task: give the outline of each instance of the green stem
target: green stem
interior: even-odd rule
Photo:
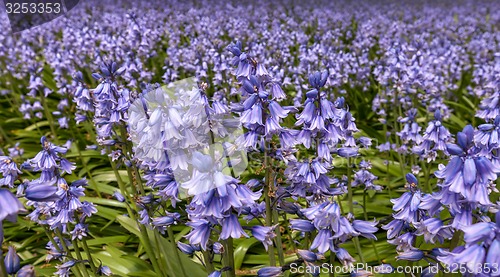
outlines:
[[[88,164],[87,162],[82,155],[80,148],[77,145],[76,149],[77,147],[78,154],[83,166],[86,173],[89,177],[90,185],[91,183],[91,188],[96,192],[98,197],[101,198],[102,198],[99,188],[97,184],[93,178],[93,174],[92,173],[88,168]],[[76,132],[76,133],[81,141],[85,141],[83,137],[83,136],[78,128],[74,128]]]
[[[353,194],[353,190],[351,182],[351,158],[347,158],[347,172],[348,196],[349,208],[349,212],[354,216]],[[361,248],[358,237],[354,237],[353,240],[357,251],[361,261],[364,265],[364,258],[362,254]]]
[[[46,235],[49,239],[54,247],[55,247],[58,252],[62,252],[62,250],[51,235],[50,234],[46,226],[43,226],[44,231]]]
[[[207,250],[203,250],[202,252],[205,266],[206,269],[208,274],[209,274],[215,271],[212,261],[212,258],[210,254]]]
[[[349,157],[347,160],[347,176],[348,194],[349,212],[354,216],[353,194],[353,190],[351,182],[351,160]]]
[[[269,163],[270,158],[268,156],[267,152],[268,144],[266,143],[265,155],[264,160],[264,164],[266,172],[265,175],[265,180],[264,193],[266,213],[266,226],[270,227],[273,225],[271,201],[270,197],[272,180],[271,179],[271,167]],[[274,250],[274,245],[272,244],[268,246],[268,251],[270,266],[276,266],[276,260]]]
[[[64,240],[64,238],[60,230],[56,230],[56,234],[59,238],[61,244],[66,253],[67,257],[68,257],[73,260],[74,260],[74,257],[73,257],[69,248]],[[77,277],[82,277],[82,274],[76,267],[72,267],[71,270]]]
[[[79,246],[76,240],[72,240],[73,249],[74,249],[76,256],[78,260],[77,265],[80,269],[85,277],[89,277],[89,275],[85,266],[83,262],[83,258],[80,251]]]
[[[57,135],[57,133],[55,127],[54,120],[51,113],[49,108],[46,102],[46,100],[45,96],[43,92],[38,92],[40,93],[40,97],[41,103],[43,107],[45,115],[49,123],[50,128],[52,133],[54,137],[54,141],[55,141],[57,145],[59,145],[59,141]]]
[[[144,247],[154,269],[157,274],[163,274],[158,264],[155,253],[151,245],[147,231],[144,225],[138,224],[140,231],[140,235],[139,239],[140,239]],[[120,176],[115,162],[113,162],[110,157],[110,162],[121,192],[123,196],[127,198],[133,206],[135,211],[136,206],[134,201],[129,197],[128,193],[126,193],[126,188],[124,183]],[[127,211],[131,219],[137,222],[136,217],[129,205],[127,205]]]
[[[285,265],[285,262],[283,248],[281,233],[280,227],[279,224],[276,226],[277,230],[275,230],[276,238],[275,236],[276,247],[277,249],[279,262],[281,266]],[[275,209],[273,209],[273,218],[274,222],[279,223],[278,211]]]
[[[234,262],[234,255],[233,240],[231,237],[224,241],[225,254],[224,252],[225,260],[225,266],[229,268],[226,272],[226,276],[229,277],[234,277],[236,276]]]
[[[334,269],[335,257],[335,255],[331,249],[330,251],[330,255],[329,260],[331,267],[332,268]],[[329,276],[331,277],[335,277],[335,270],[329,270]]]
[[[86,252],[87,258],[89,261],[90,266],[92,270],[92,275],[96,277],[97,271],[97,269],[93,260],[92,255],[88,246],[86,239],[85,238],[82,240],[82,244],[85,252]]]

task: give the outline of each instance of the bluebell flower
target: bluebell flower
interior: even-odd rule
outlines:
[[[448,150],[446,144],[452,141],[451,135],[447,128],[442,125],[442,116],[440,110],[436,110],[434,115],[435,119],[429,122],[429,124],[426,129],[423,136],[422,143],[419,144],[413,147],[413,152],[419,155],[423,158],[427,159],[428,162],[433,161],[436,159],[438,152],[441,152],[448,156]]]
[[[197,249],[193,246],[192,245],[180,242],[177,242],[177,246],[181,252],[185,253],[187,255],[193,255],[196,250]]]
[[[335,252],[336,257],[337,257],[342,265],[349,268],[353,267],[353,262],[354,264],[355,260],[349,253],[346,249],[342,248],[338,248]]]
[[[399,122],[404,124],[402,130],[396,133],[400,137],[404,143],[413,143],[414,145],[418,145],[422,142],[423,138],[420,134],[421,128],[416,121],[417,109],[413,108],[407,111],[407,116],[398,120]]]
[[[382,189],[381,185],[376,185],[373,183],[377,178],[374,174],[369,171],[371,168],[371,162],[363,160],[362,160],[359,165],[360,169],[359,171],[355,171],[354,176],[352,183],[352,187],[356,187],[360,185],[364,185],[366,190],[370,190],[381,191]]]
[[[333,235],[331,230],[327,229],[322,229],[318,231],[318,232],[310,247],[310,249],[317,249],[320,254],[324,253],[329,250],[334,251],[335,249],[333,244],[332,237]]]
[[[207,276],[210,277],[221,277],[222,275],[221,271],[215,271],[211,273]]]
[[[281,275],[283,271],[281,267],[265,267],[257,271],[257,276],[260,277],[276,277]]]
[[[15,248],[13,246],[9,246],[8,251],[6,255],[4,260],[5,268],[8,274],[14,275],[15,274],[19,271],[20,267],[20,258],[16,252]]]
[[[229,215],[229,216],[222,220],[222,229],[221,233],[219,237],[221,240],[225,240],[229,238],[230,237],[235,238],[239,238],[242,236],[248,237],[249,236],[245,233],[240,224],[237,217],[233,214]]]
[[[192,221],[186,223],[186,225],[192,228],[190,232],[186,237],[189,240],[190,244],[196,245],[196,244],[200,245],[203,250],[206,250],[206,246],[211,232],[211,226],[209,222],[206,219],[198,218],[194,219],[190,220]]]
[[[60,265],[56,265],[57,272],[53,273],[61,277],[69,277],[71,268],[74,266],[75,266],[76,262],[75,260],[70,260]]]
[[[453,234],[451,226],[444,225],[440,219],[436,218],[429,218],[422,221],[414,223],[415,227],[417,228],[416,235],[423,235],[426,242],[434,244],[438,241],[443,244],[444,239],[450,239]]]
[[[113,196],[116,200],[120,202],[124,202],[125,201],[125,197],[118,191],[115,191],[113,194]]]
[[[102,264],[97,268],[97,272],[96,273],[100,275],[108,276],[112,276],[112,273],[111,269],[107,266],[103,266]]]
[[[10,221],[12,222],[16,222],[18,213],[25,211],[23,206],[19,201],[9,190],[0,188],[0,222],[1,222],[5,219]],[[0,230],[4,230],[1,227]]]
[[[299,249],[297,252],[298,256],[302,258],[304,261],[314,263],[312,262],[316,262],[318,259],[318,255],[315,253],[311,251],[307,250],[303,250]]]
[[[315,228],[313,224],[310,221],[301,219],[291,219],[290,222],[290,228],[294,230],[297,230],[303,232],[311,232],[316,229]]]
[[[253,226],[251,230],[252,236],[258,240],[262,242],[266,250],[267,250],[269,246],[273,244],[273,240],[276,235],[274,232],[274,227],[262,226]]]
[[[214,242],[212,246],[212,249],[215,254],[223,254],[225,251],[224,246],[219,242]]]
[[[395,258],[398,260],[417,261],[419,261],[423,259],[424,257],[424,252],[423,252],[419,250],[409,250],[404,252],[397,254],[399,255]]]
[[[35,277],[36,275],[34,267],[31,265],[24,265],[17,273],[17,277]]]
[[[462,195],[466,200],[484,205],[488,205],[491,203],[488,196],[488,186],[490,182],[497,179],[497,175],[500,171],[500,168],[496,167],[491,161],[479,153],[480,149],[476,148],[474,144],[474,132],[472,126],[468,125],[463,130],[457,134],[457,138],[458,144],[448,144],[447,147],[452,157],[447,166],[435,172],[436,177],[444,179],[444,182],[440,186],[452,192]]]
[[[474,134],[474,141],[480,146],[485,148],[490,151],[496,149],[500,147],[499,134],[500,136],[500,115],[495,118],[493,122],[491,123],[482,124],[478,126],[478,130]]]
[[[81,240],[85,237],[87,237],[88,230],[88,226],[85,224],[79,223],[75,225],[74,229],[70,232],[72,236],[72,240],[75,240],[77,237],[79,241],[80,240]]]
[[[0,156],[0,173],[2,174],[3,178],[0,179],[0,187],[3,186],[7,186],[11,189],[14,185],[14,183],[18,178],[19,174],[21,174],[21,172],[18,168],[16,163],[13,161],[11,157],[5,156]]]

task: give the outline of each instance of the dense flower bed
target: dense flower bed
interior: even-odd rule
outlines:
[[[315,1],[306,3],[263,1],[244,3],[237,1],[126,1],[111,3],[86,0],[61,18],[15,35],[9,33],[9,20],[2,18],[0,36],[0,245],[0,276],[178,276],[369,276],[390,272],[402,277],[401,266],[411,267],[415,276],[435,276],[455,272],[467,276],[500,276],[500,206],[497,176],[500,172],[500,5],[493,1],[425,2]]]

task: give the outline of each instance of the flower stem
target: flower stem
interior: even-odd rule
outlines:
[[[348,194],[349,212],[354,216],[353,194],[353,190],[351,182],[351,158],[347,158],[347,174]],[[362,254],[360,243],[358,237],[354,237],[353,240],[355,246],[361,261],[364,265],[364,258]]]
[[[56,229],[56,234],[59,238],[61,244],[66,253],[67,257],[68,257],[73,260],[74,260],[69,248],[64,240],[64,238],[61,232],[61,231]],[[80,277],[82,277],[82,273],[74,267],[71,268],[71,269],[75,275],[75,276]]]
[[[276,235],[275,239],[276,243],[276,247],[277,249],[279,262],[281,266],[285,265],[284,255],[283,248],[282,240],[281,236],[281,232],[279,224],[278,224],[275,231]],[[273,211],[273,218],[274,222],[279,223],[278,211],[276,209],[272,209]]]
[[[80,251],[79,246],[76,240],[72,240],[73,249],[74,249],[76,256],[78,260],[77,265],[83,273],[83,276],[88,277],[89,277],[89,275],[87,271],[83,262],[83,258]]]
[[[85,238],[82,240],[82,244],[87,256],[87,258],[89,261],[90,266],[92,270],[93,276],[96,276],[97,272],[97,267],[96,269],[95,264],[94,262],[89,248]]]
[[[141,234],[139,238],[141,242],[145,248],[147,254],[156,273],[162,276],[162,272],[158,264],[155,253],[152,248],[146,228],[141,223],[137,223]],[[124,183],[120,176],[115,162],[113,162],[110,157],[110,162],[121,192],[123,196],[129,199],[129,195],[126,192],[126,188]],[[127,205],[127,211],[131,219],[137,222],[136,217],[129,205]],[[136,209],[134,201],[130,201],[134,208],[134,212]]]
[[[235,271],[234,260],[234,256],[233,239],[230,237],[224,241],[224,245],[225,251],[224,255],[225,257],[225,265],[228,269],[226,272],[226,276],[229,277],[234,277],[236,276]]]
[[[264,193],[266,213],[266,226],[272,226],[273,224],[272,212],[271,201],[270,196],[271,198],[271,186],[272,182],[271,177],[271,170],[270,159],[267,153],[268,149],[268,144],[266,143],[265,155],[264,160],[264,164],[266,172],[265,173],[265,180]],[[268,250],[270,266],[276,266],[276,260],[274,252],[274,244],[270,244]]]
[[[59,145],[59,141],[57,135],[57,133],[55,127],[54,120],[51,113],[49,108],[46,102],[46,98],[45,97],[44,92],[38,92],[40,93],[40,97],[41,103],[43,107],[45,115],[49,123],[50,128],[52,133],[54,137],[54,141],[55,141],[57,145]]]
[[[212,258],[210,254],[207,250],[204,250],[202,251],[204,263],[208,274],[209,274],[215,271],[212,261]]]
[[[335,259],[335,255],[331,249],[330,251],[330,255],[329,260],[331,267],[334,270],[329,270],[329,277],[335,277],[335,271],[334,267]]]

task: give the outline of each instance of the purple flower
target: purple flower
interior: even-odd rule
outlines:
[[[440,110],[436,110],[435,115],[434,113],[435,120],[429,122],[429,124],[426,129],[423,136],[423,140],[421,144],[417,145],[413,148],[413,152],[419,155],[423,158],[426,158],[428,162],[434,161],[437,155],[438,151],[442,152],[446,155],[448,155],[448,151],[446,145],[447,143],[451,142],[451,135],[447,128],[442,125],[442,118]]]
[[[0,156],[0,172],[3,176],[4,177],[0,179],[0,187],[3,186],[7,186],[12,189],[14,182],[18,179],[18,175],[22,172],[18,169],[17,165],[10,157],[6,156]]]
[[[211,229],[210,223],[207,220],[203,219],[194,219],[189,222],[185,224],[189,226],[192,228],[191,231],[186,237],[189,240],[190,244],[199,244],[203,250],[206,250],[206,245],[208,241],[210,235]]]
[[[423,259],[424,257],[424,252],[423,252],[419,250],[409,250],[404,252],[397,254],[399,255],[395,258],[398,260],[417,261],[419,261]]]
[[[297,252],[297,253],[304,261],[314,263],[312,262],[316,262],[318,259],[318,255],[311,251],[307,250],[303,250],[299,249]]]
[[[444,183],[439,185],[451,192],[458,193],[470,202],[477,203],[484,205],[488,205],[491,203],[488,196],[488,186],[490,181],[495,181],[500,170],[492,162],[478,152],[481,150],[475,147],[473,141],[473,130],[472,126],[468,125],[460,132],[457,135],[458,144],[447,144],[448,151],[453,155],[447,166],[442,169],[435,172],[436,177],[444,179]]]
[[[5,266],[7,273],[13,275],[19,271],[20,267],[20,258],[16,252],[15,248],[13,246],[9,246],[8,251],[6,255],[4,260]]]
[[[48,184],[34,184],[28,186],[25,191],[25,197],[29,200],[39,202],[49,202],[56,201],[60,199],[60,195],[57,195],[58,188],[55,186]]]
[[[257,276],[260,277],[277,277],[281,275],[283,271],[281,267],[265,267],[259,270],[258,269]]]
[[[34,267],[31,265],[24,265],[17,273],[17,277],[34,277],[36,276]]]
[[[291,229],[296,230],[303,232],[311,232],[316,229],[315,228],[313,224],[310,221],[301,219],[291,219],[290,221],[290,225]]]
[[[251,230],[253,237],[262,242],[266,250],[267,250],[269,246],[273,244],[273,238],[277,236],[274,232],[274,227],[262,226],[253,226]]]
[[[232,214],[224,219],[223,218],[222,226],[222,230],[219,238],[222,240],[225,240],[230,237],[235,238],[239,238],[242,236],[248,237],[249,236],[245,233],[240,224],[237,217],[233,214]]]
[[[5,189],[0,189],[0,223],[5,219],[6,219],[12,222],[15,222],[17,218],[17,214],[20,212],[24,211],[24,207],[23,206],[19,201],[9,190]],[[1,231],[3,229],[1,228],[0,228]]]

